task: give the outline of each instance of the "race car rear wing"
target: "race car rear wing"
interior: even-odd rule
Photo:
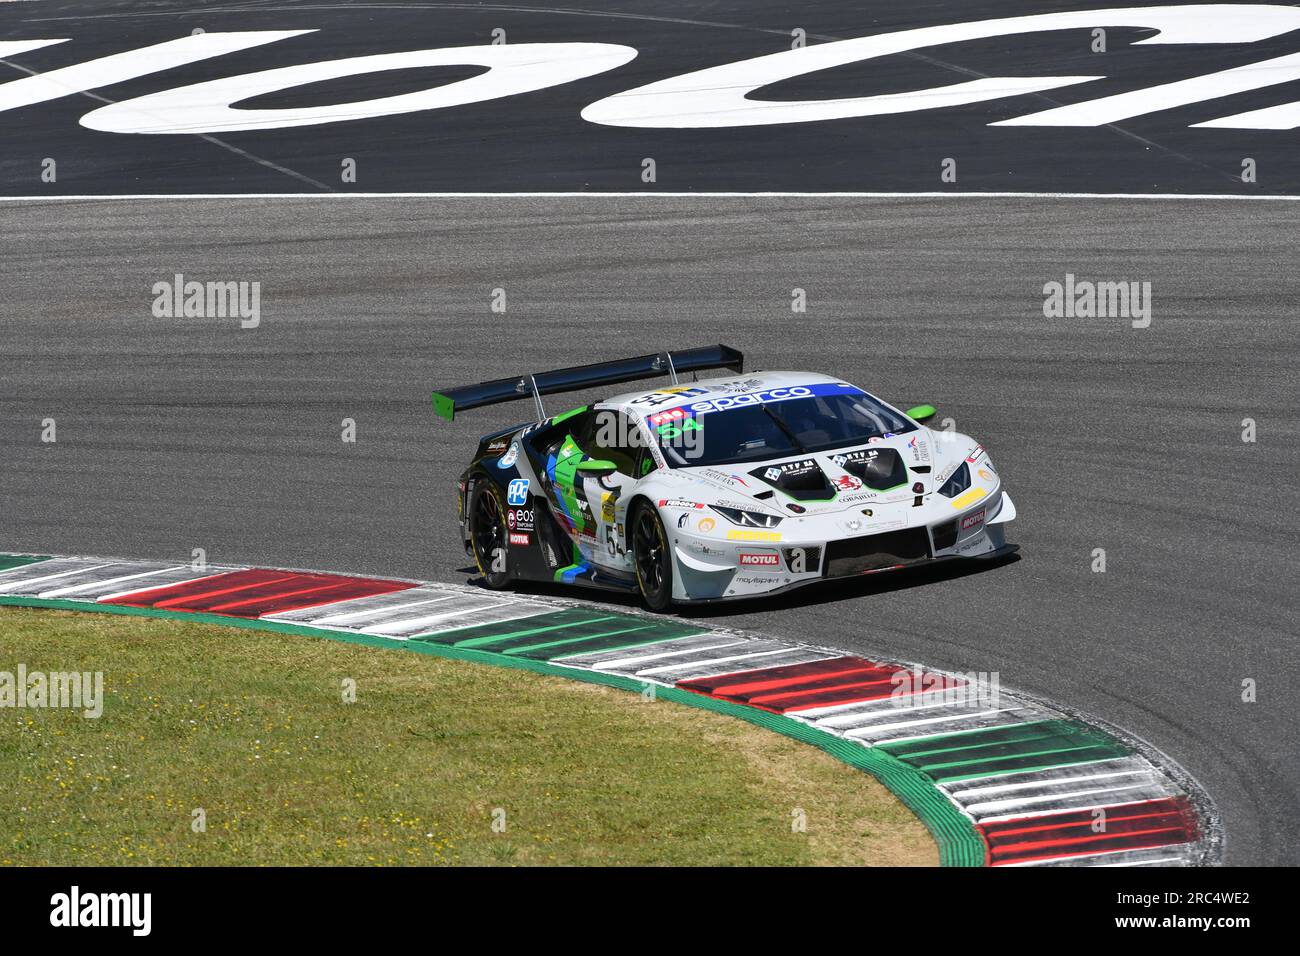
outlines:
[[[653,354],[556,370],[528,374],[433,392],[432,401],[436,413],[451,422],[456,413],[474,408],[532,397],[535,402],[539,421],[547,418],[540,396],[669,375],[674,385],[678,383],[678,373],[723,368],[743,373],[743,353],[733,348],[720,344],[691,349]]]

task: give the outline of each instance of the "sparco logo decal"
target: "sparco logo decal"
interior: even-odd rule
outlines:
[[[1276,4],[1188,4],[1067,11],[936,25],[811,45],[696,70],[606,96],[580,110],[581,118],[592,124],[648,129],[716,129],[874,117],[1039,94],[1107,79],[1105,75],[985,76],[923,89],[817,100],[766,99],[759,95],[765,88],[822,71],[951,44],[1069,29],[1136,28],[1155,31],[1132,45],[1249,44],[1300,29],[1300,9]],[[463,106],[529,93],[592,77],[622,67],[639,55],[630,45],[593,42],[545,42],[448,47],[330,59],[251,72],[166,89],[92,109],[79,120],[87,129],[124,134],[209,134],[308,126]],[[57,68],[0,85],[0,112],[100,89],[193,63],[317,31],[303,30],[206,32]],[[1205,74],[1041,110],[995,122],[991,126],[1096,127],[1300,79],[1300,54],[1292,53]],[[468,79],[356,102],[255,109],[235,105],[308,85],[390,71],[468,66],[487,68]],[[1196,127],[1276,130],[1300,127],[1300,101],[1204,119]],[[69,41],[65,39],[0,40],[0,57],[9,58]]]

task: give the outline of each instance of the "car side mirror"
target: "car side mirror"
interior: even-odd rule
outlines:
[[[933,417],[937,414],[937,410],[931,405],[927,404],[920,404],[909,409],[904,413],[914,420],[923,422]]]
[[[618,469],[614,462],[608,460],[598,459],[589,459],[579,462],[576,467],[576,471],[599,476],[603,476],[614,472]]]

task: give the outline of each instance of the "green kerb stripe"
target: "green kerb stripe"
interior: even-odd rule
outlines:
[[[463,644],[471,647],[486,641],[500,640],[512,637],[544,632],[587,621],[608,619],[611,615],[585,609],[575,609],[556,612],[544,612],[537,615],[505,622],[492,623],[424,634],[411,638],[415,641],[442,644]]]
[[[695,628],[650,623],[620,628],[586,636],[567,638],[542,644],[513,648],[508,653],[541,660],[551,660],[564,656],[572,656],[606,650],[643,646],[691,635],[700,632]]]
[[[940,782],[1064,766],[1131,755],[1131,751],[1117,741],[1080,724],[1054,719],[985,730],[978,730],[879,745],[882,749]]]
[[[4,571],[43,561],[48,560],[49,556],[14,555],[8,554],[0,554],[0,571]]]

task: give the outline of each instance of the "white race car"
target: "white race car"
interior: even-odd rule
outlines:
[[[461,536],[489,588],[504,588],[517,579],[565,582],[640,593],[649,608],[662,611],[675,602],[704,602],[764,595],[824,580],[888,571],[951,558],[990,558],[1013,551],[1003,532],[1017,513],[985,448],[968,436],[923,425],[936,411],[927,404],[903,412],[855,386],[828,375],[787,371],[743,373],[743,355],[720,345],[527,375],[433,393],[435,408],[448,420],[467,408],[530,397],[536,401],[537,421],[484,436],[458,487]],[[666,375],[673,381],[665,387],[630,392],[547,418],[541,395]],[[686,371],[727,368],[732,374],[685,383],[677,377]]]

